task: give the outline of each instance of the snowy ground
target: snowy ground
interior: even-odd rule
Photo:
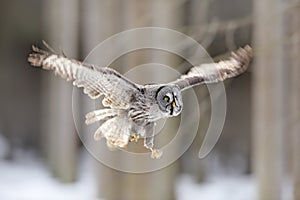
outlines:
[[[222,175],[215,175],[209,178],[206,182],[199,184],[196,183],[191,176],[186,175],[182,175],[178,180],[176,185],[176,189],[178,200],[233,200],[258,200],[257,189],[255,183],[254,177],[248,176],[226,175]],[[282,184],[283,191],[282,192],[282,200],[292,200],[292,188],[291,183],[287,178]]]
[[[252,177],[246,176],[220,176],[212,178],[204,183],[198,184],[193,180],[191,176],[183,175],[179,179],[176,185],[177,196],[179,200],[228,200],[253,200],[257,199],[254,185],[254,181]]]
[[[37,158],[32,152],[25,153],[20,151],[16,153],[16,159],[13,161],[4,161],[0,159],[0,200],[85,200],[92,200],[97,199],[96,197],[95,180],[93,180],[91,158],[85,154],[80,162],[84,165],[80,167],[80,172],[78,182],[71,184],[65,184],[60,182],[53,178],[42,161]],[[191,177],[187,175],[181,175],[176,183],[176,194],[178,200],[222,200],[226,199],[235,200],[253,200],[257,199],[255,190],[253,177],[245,176],[218,176],[209,178],[209,180],[204,183],[200,184],[195,183]],[[287,197],[286,199],[292,199]]]
[[[92,170],[89,170],[91,167],[85,157],[81,163],[84,163],[80,171],[85,173],[79,174],[79,180],[75,183],[69,184],[61,183],[50,174],[43,162],[36,157],[32,152],[17,152],[15,161],[6,161],[0,160],[0,200],[92,200],[97,199],[96,196],[95,182],[92,176]]]

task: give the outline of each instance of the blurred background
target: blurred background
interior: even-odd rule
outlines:
[[[295,0],[125,0],[30,0],[24,1],[12,0],[8,1],[2,0],[0,4],[0,174],[0,199],[7,200],[58,199],[85,200],[94,199],[121,200],[168,199],[189,200],[207,199],[220,200],[300,200],[300,2]],[[210,103],[205,85],[195,88],[199,101],[201,110],[201,119],[198,134],[192,145],[179,160],[159,171],[143,174],[132,174],[119,172],[103,165],[90,155],[80,141],[74,125],[72,113],[72,84],[63,82],[52,74],[29,66],[27,59],[32,44],[42,45],[42,40],[47,41],[55,49],[62,49],[67,56],[81,60],[98,44],[110,36],[124,30],[147,26],[155,26],[169,28],[179,31],[197,40],[216,61],[227,57],[231,51],[248,43],[254,48],[254,59],[248,71],[241,76],[225,82],[227,99],[227,115],[222,135],[212,152],[205,158],[200,160],[197,155],[210,119]],[[184,74],[192,66],[185,60],[168,52],[149,50],[138,50],[120,57],[112,65],[119,71],[124,73],[137,65],[153,62],[162,63],[172,67]],[[78,128],[91,138],[94,130],[84,127]],[[79,97],[78,110],[85,106],[86,97]],[[171,128],[164,131],[171,134],[175,131]]]

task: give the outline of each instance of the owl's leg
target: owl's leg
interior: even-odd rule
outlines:
[[[129,140],[131,141],[129,142],[139,142],[137,141],[141,138],[139,137],[144,137],[145,133],[145,131],[144,127],[138,125],[134,123],[133,122],[131,129],[131,135]]]
[[[157,149],[153,148],[154,144],[154,131],[155,123],[151,122],[153,123],[148,123],[145,127],[145,132],[144,145],[147,149],[151,150],[151,157],[154,158],[160,158],[162,155],[162,151]]]
[[[144,146],[149,149],[152,149],[154,144],[154,128],[155,124],[154,123],[150,123],[145,126],[145,131]]]

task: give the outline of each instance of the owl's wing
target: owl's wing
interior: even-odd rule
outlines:
[[[105,100],[106,106],[121,108],[127,108],[131,104],[132,98],[134,93],[138,92],[141,86],[134,83],[114,70],[110,68],[104,67],[98,67],[94,65],[87,64],[76,60],[67,58],[63,55],[59,55],[45,51],[33,46],[32,48],[33,52],[29,55],[28,60],[31,65],[37,67],[42,67],[43,69],[50,70],[54,71],[54,73],[60,76],[68,81],[73,81],[73,84],[79,87],[83,87],[84,93],[88,94],[91,99],[96,99],[102,95],[105,95]]]
[[[251,59],[253,55],[251,47],[247,45],[243,48],[239,48],[236,52],[231,52],[231,56],[228,60],[217,62],[219,63],[202,64],[199,66],[192,67],[187,74],[183,75],[178,79],[171,83],[178,86],[182,90],[187,89],[196,85],[202,84],[215,83],[220,81],[224,81],[225,79],[230,78],[237,76],[242,73],[245,72],[249,65]]]

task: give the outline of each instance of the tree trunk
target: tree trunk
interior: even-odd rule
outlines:
[[[144,174],[122,174],[122,183],[123,199],[134,200],[143,199],[147,200],[154,199],[174,199],[175,197],[174,186],[178,163],[175,163],[158,171]],[[176,11],[176,1],[174,2],[175,6],[171,6],[170,1],[166,0],[162,1],[142,1],[133,0],[126,2],[124,17],[124,28],[127,29],[137,27],[155,26],[168,27],[176,27],[181,20],[181,16]],[[173,57],[161,52],[157,53],[157,50],[149,51],[151,50],[145,51],[137,51],[127,57],[124,62],[125,66],[127,66],[124,70],[131,69],[140,64],[149,63],[149,62],[162,63],[172,66],[171,63],[174,63],[172,59]],[[167,79],[168,74],[163,74],[158,71],[152,71],[151,74],[140,74],[139,81],[142,82],[149,76],[153,77],[153,82],[159,82],[163,80],[163,77]],[[172,128],[165,127],[165,131],[161,135],[160,140],[163,140],[172,134]],[[140,145],[135,150],[139,151],[143,149],[143,142],[141,141],[136,145]],[[142,164],[148,166],[154,166],[155,162],[150,161]],[[160,142],[155,136],[154,146],[158,147]],[[126,165],[127,160],[123,160],[124,164]],[[177,16],[174,16],[175,12]],[[137,165],[141,165],[138,162]]]
[[[44,108],[43,112],[43,116],[45,116],[43,123],[43,129],[44,135],[42,143],[44,144],[46,159],[55,176],[65,182],[74,181],[76,177],[77,145],[77,136],[74,125],[72,113],[72,84],[66,82],[58,77],[56,77],[48,73],[42,78],[44,78],[42,90],[43,90],[43,104]],[[45,18],[44,28],[47,40],[51,45],[55,44],[55,49],[60,46],[69,57],[76,57],[77,53],[78,13],[78,2],[71,0],[55,1],[49,0],[45,1],[44,8]],[[60,53],[59,50],[56,51]]]
[[[254,170],[258,183],[258,194],[260,200],[277,200],[282,199],[281,191],[283,156],[283,137],[285,122],[284,92],[285,75],[284,70],[284,51],[282,43],[283,39],[283,15],[282,10],[284,3],[280,1],[265,0],[267,1],[254,0],[254,23],[255,29],[254,36],[255,46],[254,44],[255,58],[255,63],[253,73],[253,135],[254,139],[253,142]]]
[[[83,45],[85,54],[99,43],[121,29],[126,30],[131,28],[148,26],[157,24],[151,24],[152,15],[162,15],[155,12],[157,9],[152,10],[153,3],[159,6],[159,0],[154,3],[150,1],[131,0],[125,2],[120,0],[110,1],[103,0],[101,1],[91,1],[85,2],[84,6],[87,6],[83,13],[84,18],[83,23]],[[96,163],[97,171],[99,197],[111,200],[127,199],[129,200],[142,199],[175,199],[174,182],[177,169],[176,164],[155,172],[143,174],[132,174],[119,172],[102,164]],[[137,65],[147,62],[160,62],[153,59],[147,60],[150,52],[137,51],[129,54],[115,61],[112,66],[122,66],[116,70],[123,73]],[[115,162],[125,166],[134,164],[132,160],[127,160],[122,157],[115,156],[114,161]],[[128,150],[139,151],[144,149],[142,139],[136,144],[129,144]],[[149,159],[152,162],[138,163],[136,165],[152,166],[154,162]],[[163,20],[171,20],[170,16],[166,16]],[[154,72],[151,76],[155,77],[160,74]],[[159,13],[163,13],[165,9],[161,8]],[[90,130],[87,135],[92,138]],[[173,21],[178,21],[177,17],[173,19]],[[169,11],[165,13],[177,13]],[[98,145],[105,145],[105,142]],[[115,23],[114,20],[118,22],[122,23]],[[143,80],[142,76],[138,77]],[[114,23],[106,23],[112,21]]]
[[[116,32],[118,32],[120,19],[119,17],[120,11],[118,8],[119,0],[91,0],[82,2],[82,44],[84,57],[88,55],[95,47]],[[115,200],[122,199],[122,176],[119,172],[104,165],[95,159],[94,163],[97,180],[97,191],[100,198],[111,200]],[[99,145],[106,145],[105,143],[95,142],[93,135],[100,123],[96,123],[94,126],[83,124],[82,127],[82,132],[81,136],[88,150],[95,149],[91,151],[91,153],[104,154],[99,149]],[[95,109],[94,100],[91,100],[88,96],[84,95],[82,97],[82,105],[83,109],[81,113],[83,117],[86,113]],[[92,54],[86,62],[97,64],[103,59],[100,55]],[[96,100],[96,108],[99,109],[100,101]],[[107,49],[107,53],[109,53],[110,49]],[[103,68],[108,66],[99,66]]]
[[[291,64],[292,68],[291,73],[291,92],[290,90],[291,98],[291,118],[288,129],[292,130],[292,172],[294,191],[293,189],[294,196],[294,200],[300,200],[300,141],[300,60],[299,56],[300,48],[300,11],[299,6],[291,9],[292,14],[292,21],[291,26],[292,30],[291,35],[291,40],[289,44],[291,44]]]

